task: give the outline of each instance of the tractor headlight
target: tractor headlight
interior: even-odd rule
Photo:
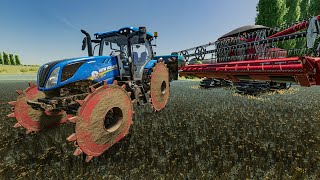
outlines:
[[[44,87],[48,88],[52,87],[56,85],[58,81],[59,71],[60,71],[60,67],[58,67],[54,69],[50,75],[46,83],[46,86]]]

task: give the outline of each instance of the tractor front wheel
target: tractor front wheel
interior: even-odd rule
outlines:
[[[92,158],[100,155],[109,148],[126,136],[132,123],[133,112],[133,106],[129,95],[124,88],[116,85],[105,85],[96,89],[83,100],[79,102],[81,106],[76,117],[74,118],[76,124],[75,133],[69,136],[66,140],[74,141],[77,148],[74,153],[74,155],[78,155],[82,153],[86,154],[86,162],[90,161]]]
[[[46,97],[44,93],[38,90],[36,85],[32,83],[29,83],[29,87],[23,91],[19,90],[15,91],[19,94],[16,101],[8,102],[12,107],[12,113],[7,116],[10,117],[14,117],[17,119],[17,123],[13,126],[16,128],[21,126],[25,128],[27,134],[32,132],[36,132],[40,131],[44,129],[48,129],[53,127],[67,122],[67,119],[71,117],[71,115],[68,115],[65,111],[61,110],[55,111],[45,111],[33,109],[31,106],[26,103],[30,100],[33,101],[37,101],[37,99]]]

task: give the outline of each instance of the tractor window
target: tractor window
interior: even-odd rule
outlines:
[[[92,43],[93,49],[93,53],[94,57],[95,55],[99,55],[99,53],[100,43]]]
[[[102,44],[102,47],[100,49],[101,52],[98,54],[101,56],[116,56],[120,54],[120,48],[116,43],[112,43],[107,41],[104,39],[103,39],[100,44],[100,47]]]
[[[138,64],[143,63],[150,58],[151,57],[149,57],[151,53],[150,50],[150,45],[149,47],[147,43],[142,43],[144,44],[138,44],[132,45],[132,58],[135,64],[138,63]]]

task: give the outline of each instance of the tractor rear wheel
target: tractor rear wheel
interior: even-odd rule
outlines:
[[[74,155],[78,155],[82,153],[86,154],[86,162],[90,161],[93,157],[97,157],[113,145],[126,136],[132,123],[133,112],[133,107],[130,96],[124,88],[116,85],[104,85],[96,89],[83,100],[79,102],[81,106],[78,111],[78,115],[74,118],[76,124],[75,133],[71,135],[66,139],[69,141],[74,141],[77,148],[74,153]]]
[[[151,106],[155,111],[159,111],[163,109],[166,105],[168,101],[170,93],[169,74],[168,69],[164,63],[163,62],[159,62],[153,67],[151,75],[150,90],[151,102]]]

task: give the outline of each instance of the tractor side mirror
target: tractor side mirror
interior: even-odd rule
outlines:
[[[87,37],[84,37],[82,43],[82,51],[86,49],[87,43]]]
[[[139,27],[139,33],[138,34],[139,38],[138,43],[145,43],[146,39],[146,28],[144,27]]]

